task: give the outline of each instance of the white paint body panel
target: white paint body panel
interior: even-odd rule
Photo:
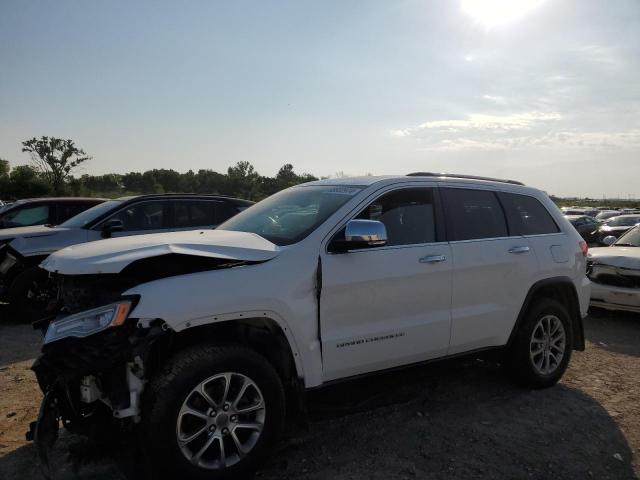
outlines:
[[[387,247],[358,251],[347,254],[323,254],[323,287],[320,316],[321,320],[324,366],[324,379],[328,380],[440,357],[447,354],[451,323],[450,309],[452,261],[449,243],[397,247]],[[446,261],[430,264],[420,263],[420,258],[428,255],[444,255]]]
[[[577,289],[582,314],[586,314],[589,301],[589,282],[585,275],[585,260],[579,248],[580,236],[543,192],[523,186],[475,180],[429,179],[418,177],[367,177],[313,182],[323,184],[359,185],[364,188],[301,242],[285,247],[278,247],[254,234],[220,231],[171,233],[114,239],[68,248],[51,256],[44,266],[49,270],[67,274],[116,273],[135,260],[168,253],[176,253],[261,262],[257,264],[164,278],[133,287],[124,294],[141,296],[131,316],[143,319],[162,318],[175,332],[200,325],[244,318],[267,317],[278,323],[289,341],[298,372],[307,387],[315,387],[332,380],[489,346],[503,345],[508,340],[527,292],[538,281],[554,277],[568,278]],[[392,188],[419,186],[462,186],[530,195],[543,202],[562,230],[557,234],[475,241],[378,248],[341,254],[328,254],[325,247],[334,233],[374,198]],[[319,257],[322,261],[322,291],[318,316],[316,276]],[[445,255],[446,261],[435,264],[421,264],[418,258],[431,254]],[[524,244],[530,246],[530,252],[520,256],[507,253],[509,248]],[[337,345],[358,341],[348,348]]]
[[[510,238],[488,239],[451,242],[453,257],[452,320],[451,343],[449,353],[455,354],[470,350],[505,344],[508,339],[532,283],[534,272],[538,269],[534,250],[518,254],[509,253],[509,248],[523,246],[529,247],[529,243],[523,236]]]

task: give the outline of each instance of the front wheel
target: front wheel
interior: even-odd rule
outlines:
[[[197,346],[179,353],[150,384],[146,393],[143,414],[143,449],[147,451],[145,456],[156,476],[166,478],[214,479],[245,478],[252,475],[266,456],[281,429],[284,418],[285,395],[279,376],[266,359],[249,349],[234,345],[219,346]]]
[[[553,299],[542,299],[529,308],[510,348],[507,360],[508,365],[516,380],[523,384],[535,388],[542,388],[551,386],[558,382],[567,368],[572,352],[573,338],[570,317],[565,306]]]

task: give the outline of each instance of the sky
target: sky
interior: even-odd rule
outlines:
[[[94,159],[80,173],[99,174],[170,168],[180,171],[210,169],[223,172],[238,161],[249,160],[262,175],[274,175],[283,164],[292,163],[296,171],[318,175],[404,174],[414,171],[448,172],[512,178],[560,196],[640,197],[640,2],[636,0],[504,0],[170,1],[0,0],[0,156],[15,165],[28,163],[28,155],[20,151],[21,140],[43,135],[71,138]]]

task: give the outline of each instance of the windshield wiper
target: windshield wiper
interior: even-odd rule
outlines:
[[[612,245],[619,246],[623,246],[638,247],[638,245],[636,245],[628,243],[615,243]]]

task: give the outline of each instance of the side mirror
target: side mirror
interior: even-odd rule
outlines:
[[[608,246],[610,246],[616,242],[617,238],[614,236],[607,236],[602,239],[602,243]]]
[[[124,230],[124,226],[121,220],[117,219],[111,219],[106,222],[102,225],[101,234],[102,238],[111,238],[113,232],[118,232]]]
[[[334,240],[331,250],[338,253],[343,253],[352,249],[367,248],[386,245],[387,239],[387,234],[385,225],[382,222],[369,220],[350,220],[347,224],[344,231],[344,238]]]

